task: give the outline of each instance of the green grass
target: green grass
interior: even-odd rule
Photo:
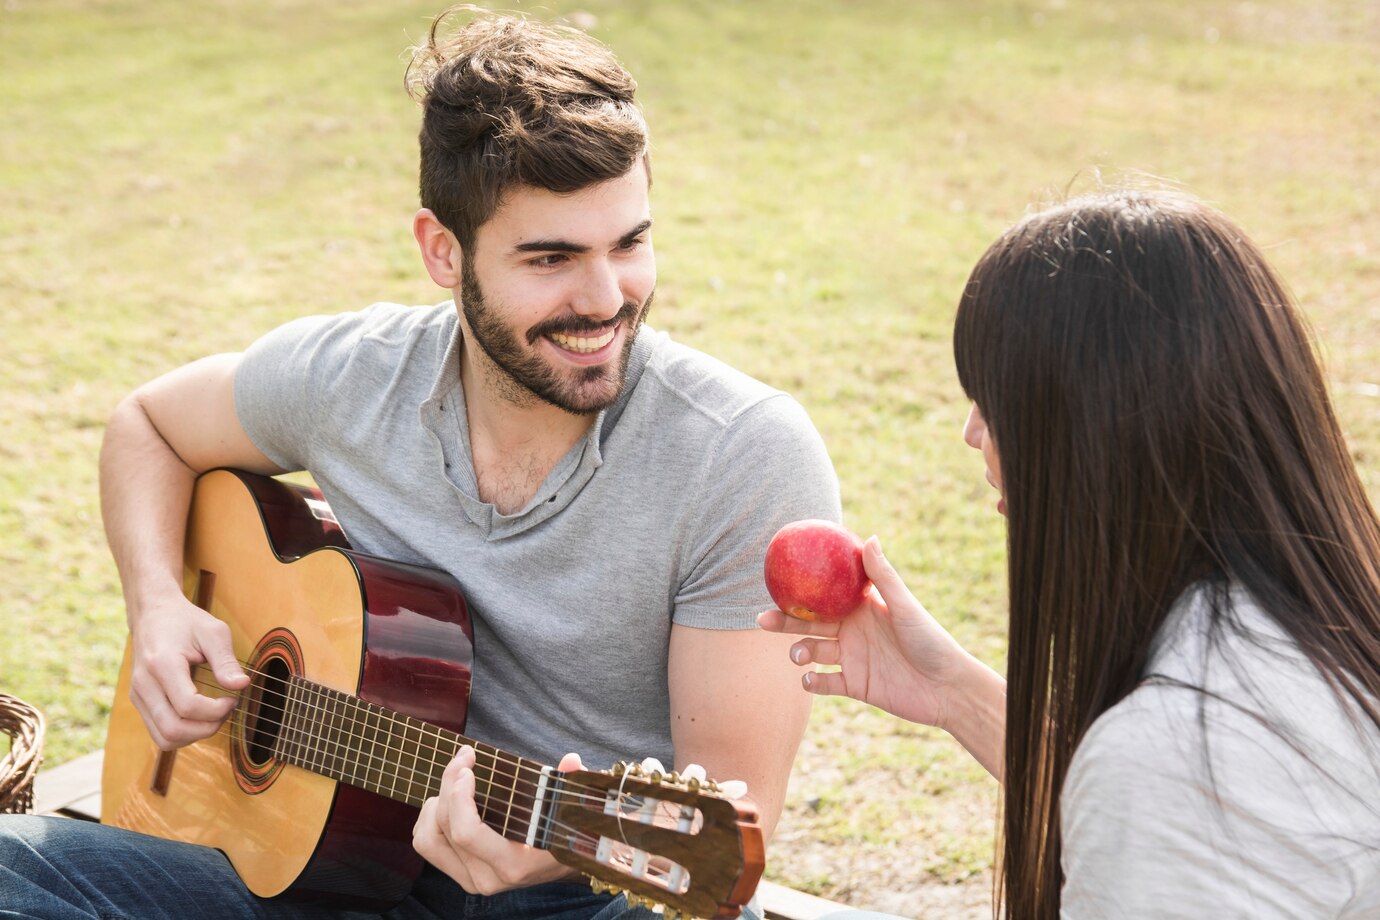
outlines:
[[[966,405],[955,382],[947,338],[956,294],[982,248],[1033,200],[1131,170],[1168,178],[1222,206],[1268,248],[1320,332],[1340,413],[1372,494],[1380,481],[1380,59],[1380,14],[1369,0],[1117,3],[912,0],[849,2],[551,2],[554,12],[584,11],[637,76],[654,134],[655,205],[660,273],[655,325],[799,396],[823,431],[841,476],[848,524],[878,535],[918,596],[980,656],[1000,667],[1003,647],[1002,529],[978,462],[958,439]],[[441,296],[423,276],[407,227],[415,205],[415,107],[401,90],[402,50],[422,35],[434,5],[395,0],[237,2],[9,0],[0,7],[0,358],[4,435],[0,442],[0,561],[4,574],[0,686],[44,708],[51,763],[99,746],[123,638],[122,602],[101,535],[94,468],[103,423],[117,398],[145,379],[204,353],[239,349],[280,320],[380,301],[429,302]],[[773,878],[858,904],[919,905],[932,884],[982,884],[991,862],[994,786],[947,738],[841,701],[818,704],[769,871]]]

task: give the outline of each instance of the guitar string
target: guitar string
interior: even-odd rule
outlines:
[[[309,730],[311,722],[300,728],[285,723],[280,723],[289,733],[288,741],[297,743],[308,753],[320,755],[343,764],[350,761],[338,751],[349,752],[359,750],[342,742],[312,734]],[[530,827],[534,823],[538,829],[547,831],[554,829],[573,833],[578,840],[581,836],[588,840],[597,839],[584,832],[572,829],[572,826],[557,820],[553,815],[545,814],[534,822],[535,801],[531,796],[524,794],[521,798],[533,800],[530,807],[516,801],[516,787],[514,786],[507,802],[508,815],[526,821]],[[328,714],[328,721],[319,720],[314,724],[333,730],[355,741],[377,747],[377,743],[351,731],[342,733],[337,730],[342,727],[368,727],[367,723],[357,719],[349,719],[337,720],[335,716],[344,715],[303,699],[298,701],[301,705],[298,711],[305,710]],[[366,776],[362,781],[367,785],[370,781],[367,776],[369,769],[377,770],[381,779],[373,784],[382,788],[384,778],[393,779],[392,789],[396,792],[398,779],[407,783],[410,790],[412,786],[421,786],[431,792],[429,782],[435,778],[434,772],[417,769],[409,769],[413,778],[408,778],[397,772],[389,773],[380,767],[365,765]],[[578,801],[602,805],[607,802],[605,790],[585,784],[571,783],[566,797]],[[503,804],[502,789],[494,790],[494,781],[487,782],[488,791],[478,794],[476,798],[483,798],[483,803],[487,808],[496,798],[501,808]],[[515,771],[522,770],[539,775],[541,771],[540,767],[524,767],[521,757],[514,759],[511,755],[507,755],[510,763],[516,765],[512,778],[515,784],[518,777]],[[650,798],[665,809],[662,814],[668,818],[674,818],[678,804],[658,799],[654,794],[643,798]],[[318,744],[315,751],[310,751],[308,745],[301,745],[301,738],[312,740],[325,740],[326,744],[339,750],[334,752],[323,749]],[[488,757],[497,765],[504,762],[504,758],[496,755],[503,753],[498,749],[493,747],[494,754],[490,754],[482,749],[476,748],[476,758]],[[450,752],[443,751],[439,746],[434,745],[425,751],[432,755],[430,761],[433,767],[442,766],[435,758],[435,753],[443,753],[446,757],[453,756]],[[408,769],[398,764],[392,764],[383,756],[369,754],[363,756],[387,765]],[[447,746],[456,744],[458,739],[452,739],[435,732],[431,732],[437,740],[446,742]],[[218,685],[203,681],[197,681],[210,689],[223,690],[227,689]],[[375,713],[381,715],[397,724],[403,724],[392,718],[387,710],[380,710]],[[260,688],[265,692],[282,698],[285,694]],[[414,763],[421,764],[421,759],[414,754]],[[417,781],[416,776],[426,777],[427,782]],[[228,729],[218,730],[217,734],[229,733]],[[593,790],[596,795],[578,790]],[[357,781],[361,781],[357,773],[352,776]],[[497,778],[501,780],[508,777],[499,774]],[[626,798],[629,796],[620,792],[620,797]],[[342,696],[347,701],[355,698]],[[306,761],[310,762],[311,757],[304,757]],[[479,742],[483,747],[492,747]],[[328,692],[330,688],[320,687]],[[323,762],[317,766],[326,767]],[[266,704],[272,709],[274,704]],[[339,721],[340,725],[332,724]],[[427,723],[418,723],[423,726]]]
[[[543,766],[508,753],[492,745],[466,738],[458,732],[452,732],[462,743],[468,743],[475,747],[477,755],[483,754],[491,758],[495,764],[513,765],[516,776],[528,773],[532,781],[541,776]],[[414,724],[400,721],[392,711],[379,707],[375,712],[397,725],[416,728],[421,736],[437,741],[454,742],[444,734],[449,731],[416,719]],[[354,697],[323,685],[303,680],[306,686],[318,687],[347,701],[358,700],[369,705],[378,706],[358,697]],[[247,663],[241,662],[248,673],[269,677],[266,672],[247,667]],[[261,692],[275,693],[279,696],[286,698],[287,694],[281,691],[270,691],[261,686]],[[356,719],[349,721],[349,727],[368,724]],[[227,689],[218,685],[207,683],[203,685],[222,691]],[[311,706],[315,711],[330,712],[325,707]],[[196,665],[203,670],[206,665]],[[589,787],[597,791],[599,787]],[[274,680],[283,681],[276,676]],[[325,727],[323,722],[316,723]]]
[[[567,849],[576,850],[575,843],[582,843],[593,844],[598,838],[567,823],[560,821],[551,815],[544,815],[535,822],[537,829],[547,831],[559,831],[570,834],[572,843],[565,843],[556,838],[552,839],[551,846],[562,846]],[[520,821],[525,820],[529,827],[534,823],[533,818],[535,807],[515,807],[510,801],[508,812],[509,816],[516,815]],[[414,774],[425,778],[425,781],[408,780],[409,786],[419,786],[431,793],[429,782],[435,778],[435,774],[426,771],[414,770]],[[314,772],[331,768],[325,763],[312,763],[313,758],[307,757],[302,764],[294,764]],[[578,801],[584,799],[601,803],[605,800],[601,797],[594,797],[575,793],[567,797]],[[334,754],[318,747],[316,751],[310,753],[319,754],[324,758],[334,759],[340,758],[340,754]],[[233,738],[233,728],[222,726],[215,734]],[[309,739],[319,739],[320,737],[302,730],[297,733]],[[476,794],[477,803],[481,796],[484,800],[482,804],[487,807],[490,801],[489,796],[483,796]],[[344,747],[343,745],[328,740],[327,743],[333,746]],[[356,774],[352,774],[353,780],[360,781],[360,777]],[[366,776],[363,788],[368,788],[368,781]],[[438,762],[433,761],[433,766],[439,766]]]
[[[509,815],[516,814],[530,825],[534,824],[538,830],[549,831],[559,831],[569,835],[570,841],[563,840],[558,836],[548,838],[547,848],[562,848],[578,853],[577,844],[584,844],[593,850],[601,838],[597,835],[579,829],[548,814],[542,815],[539,820],[533,821],[534,808],[521,807],[513,808],[510,801],[509,806]],[[670,873],[670,867],[649,863],[644,870],[644,876],[654,879],[659,878],[665,883]],[[675,820],[677,803],[656,800],[658,804],[669,810],[661,812],[664,818]],[[630,868],[632,864],[632,855],[623,851],[612,856],[623,868]],[[582,798],[591,799],[598,804],[603,804],[607,801],[603,796],[591,797],[577,794],[567,795],[562,796],[578,800]],[[640,848],[628,842],[625,837],[624,842],[632,851],[640,851]],[[222,728],[217,731],[217,735],[223,734],[230,735],[232,729]],[[619,791],[620,798],[631,798],[635,796]],[[339,756],[320,751],[324,756],[331,757]],[[620,814],[619,818],[627,818],[627,814]],[[516,842],[522,842],[525,838],[525,834]],[[659,825],[664,829],[671,830],[665,825]],[[433,774],[424,774],[430,779]],[[673,893],[670,889],[666,889],[667,893]],[[523,833],[518,828],[517,833]],[[358,781],[358,776],[353,777]]]
[[[578,844],[583,844],[590,848],[595,848],[601,837],[558,820],[552,815],[545,815],[536,824],[539,831],[558,831],[569,835],[570,840],[566,841],[557,836],[548,837],[547,849],[560,848],[579,853]],[[671,871],[665,866],[659,866],[654,863],[648,863],[644,869],[642,878],[649,880],[661,879],[664,885]],[[614,854],[609,858],[617,863],[616,868],[630,869],[633,864],[633,858],[630,853],[620,852]],[[534,809],[510,809],[510,813],[525,814],[530,826]],[[586,798],[601,803],[606,802],[602,796],[583,796],[575,794],[567,797],[575,799]],[[222,727],[214,734],[231,736],[231,729]],[[685,894],[665,888],[660,896]],[[638,846],[625,842],[632,851],[643,851]],[[663,805],[673,807],[675,803],[660,802]],[[639,878],[629,873],[619,873],[632,878]],[[526,834],[522,836],[517,842],[524,842]],[[205,686],[218,688],[217,685],[205,684]],[[666,813],[666,817],[674,817],[673,813]],[[506,839],[514,839],[505,835]],[[611,863],[600,863],[606,865]]]
[[[496,747],[454,733],[454,738],[448,737],[445,730],[420,721],[410,723],[401,721],[388,710],[381,708],[377,710],[365,710],[386,719],[394,725],[415,731],[420,750],[433,755],[452,745],[457,751],[461,745],[468,744],[475,748],[477,761],[481,767],[496,770],[500,766],[511,766],[513,780],[522,779],[536,783],[542,774],[544,766],[507,753]],[[304,697],[299,701],[299,711],[304,711],[315,717],[315,721],[308,721],[298,732],[299,737],[316,738],[307,731],[314,726],[339,732],[361,742],[368,742],[368,738],[352,730],[361,727],[369,729],[369,723],[338,710],[326,707]],[[289,694],[260,687],[261,700],[265,694],[287,699]],[[223,691],[227,689],[217,684],[198,680],[203,687]],[[380,770],[380,775],[409,782],[415,782],[404,777]],[[306,688],[318,687],[329,693],[340,693],[322,685],[304,682]],[[339,698],[347,702],[369,702],[342,693]],[[571,782],[572,786],[601,793],[600,788]],[[325,737],[326,742],[344,750],[350,749]],[[269,705],[280,713],[286,712],[283,704]],[[339,753],[322,752],[325,756],[340,757]],[[602,800],[602,794],[590,797]],[[447,759],[454,754],[448,751]],[[413,769],[414,775],[422,772]]]
[[[286,720],[280,722],[279,736],[299,745],[302,760],[310,762],[315,755],[330,759],[334,767],[344,774],[346,766],[362,766],[366,773],[363,782],[382,787],[386,780],[394,780],[392,788],[395,792],[399,781],[410,787],[419,786],[430,791],[429,782],[439,777],[434,771],[407,767],[389,760],[386,756],[363,752],[362,745],[378,748],[380,743],[352,730],[363,725],[365,729],[370,727],[366,721],[347,717],[341,711],[328,708],[303,698],[296,701],[295,712],[316,716],[316,721],[309,721],[297,726]],[[476,762],[479,767],[493,772],[496,780],[526,778],[517,774],[519,769],[540,777],[541,767],[516,767],[511,774],[500,773],[497,768],[504,765],[520,764],[520,760],[506,760],[482,749],[488,745],[460,737],[453,739],[437,734],[434,739],[445,744],[422,745],[423,738],[418,725],[407,725],[394,719],[394,724],[418,730],[418,751],[405,751],[397,744],[384,740],[385,755],[389,750],[411,754],[414,764],[428,763],[433,767],[442,768],[463,744],[480,745],[476,750]],[[605,797],[578,790],[602,791],[597,787],[570,782],[571,797],[590,802],[603,802]],[[286,712],[281,706],[265,702],[265,706],[286,717]],[[200,685],[213,689],[225,690],[219,685],[197,680]],[[486,800],[501,797],[502,789],[491,795],[485,791]],[[375,771],[379,777],[377,781],[367,778],[368,771]],[[327,729],[325,734],[312,733],[312,727]],[[343,737],[358,744],[353,746],[335,737]],[[391,772],[380,767],[378,763],[398,769]],[[377,715],[389,718],[387,711],[377,711]],[[445,761],[438,761],[434,756],[439,753],[445,757]],[[486,784],[491,791],[495,784],[491,781]],[[362,779],[351,770],[356,781]],[[405,776],[400,770],[406,770],[411,776]],[[229,730],[217,730],[219,735]],[[418,754],[432,755],[428,759]],[[315,745],[303,742],[322,742]],[[513,798],[518,794],[514,786]],[[286,696],[280,692],[273,695]],[[325,763],[315,765],[326,767]]]

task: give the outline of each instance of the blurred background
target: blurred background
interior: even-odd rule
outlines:
[[[917,595],[969,647],[1000,670],[1004,660],[1003,529],[979,462],[958,436],[968,406],[955,381],[948,337],[958,290],[984,246],[1031,205],[1106,182],[1175,184],[1220,206],[1265,247],[1312,319],[1354,455],[1374,496],[1380,477],[1380,12],[1373,0],[1025,1],[593,0],[509,6],[543,18],[565,17],[611,46],[637,78],[652,130],[660,284],[651,324],[797,396],[822,430],[841,476],[847,525],[877,535]],[[428,304],[444,296],[423,274],[408,227],[416,205],[416,107],[401,88],[407,47],[421,40],[439,4],[403,0],[0,0],[0,686],[46,711],[50,765],[100,747],[125,633],[121,595],[100,527],[95,467],[103,425],[116,400],[139,383],[205,353],[238,350],[278,323],[299,315],[353,309],[377,300]],[[989,916],[996,786],[948,737],[835,699],[817,703],[767,877],[848,903],[930,918]]]

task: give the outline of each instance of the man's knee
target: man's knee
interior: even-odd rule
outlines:
[[[51,820],[28,815],[2,815],[0,819],[0,865],[15,866],[14,858],[31,851],[41,844],[48,832],[47,823]]]

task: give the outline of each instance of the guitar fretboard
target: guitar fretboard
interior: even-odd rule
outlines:
[[[482,820],[506,838],[544,847],[547,842],[545,814],[552,798],[539,792],[551,772],[544,764],[513,755],[455,732],[400,714],[368,701],[294,676],[287,681],[281,729],[274,747],[274,755],[285,762],[420,808],[425,799],[438,793],[445,767],[464,744],[476,748],[475,797]]]

